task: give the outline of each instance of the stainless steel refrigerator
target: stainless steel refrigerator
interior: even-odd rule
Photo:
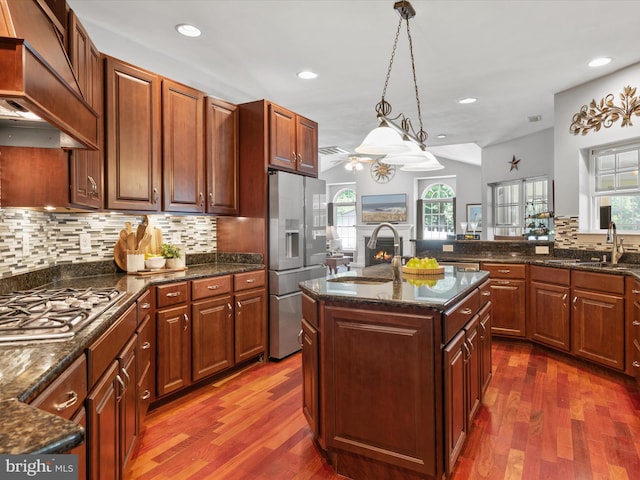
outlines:
[[[301,349],[299,338],[301,327],[301,292],[298,286],[300,282],[326,275],[326,268],[323,264],[326,256],[326,217],[327,213],[325,181],[281,171],[269,171],[269,255],[269,357],[276,359],[281,359]]]

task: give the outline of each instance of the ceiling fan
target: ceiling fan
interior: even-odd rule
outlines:
[[[345,169],[350,171],[359,170],[363,170],[363,164],[369,164],[374,163],[380,160],[386,156],[384,155],[375,155],[365,154],[351,153],[347,153],[341,158],[334,160],[333,163],[338,164],[344,163]]]

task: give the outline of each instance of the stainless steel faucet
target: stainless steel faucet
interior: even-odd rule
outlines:
[[[609,223],[609,228],[612,232],[612,242],[611,263],[616,265],[624,252],[623,245],[622,247],[623,239],[621,236],[619,243],[617,234],[616,225],[613,221]]]
[[[376,247],[378,234],[381,228],[386,227],[392,231],[394,236],[394,250],[391,262],[392,274],[392,279],[394,284],[402,284],[402,276],[400,250],[399,236],[397,231],[393,225],[389,223],[380,223],[374,230],[367,245],[370,250]]]

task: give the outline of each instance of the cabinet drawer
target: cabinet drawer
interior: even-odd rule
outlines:
[[[81,355],[48,387],[31,403],[33,406],[50,413],[69,419],[81,408],[86,397],[87,393],[87,364],[85,355]]]
[[[570,276],[571,270],[566,268],[558,268],[538,266],[531,266],[530,271],[530,280],[546,283],[550,283],[568,286],[570,283]]]
[[[302,308],[302,318],[315,328],[317,329],[319,328],[318,323],[317,306],[317,302],[310,297],[303,293],[301,298]]]
[[[96,381],[100,378],[105,371],[134,333],[137,326],[137,314],[136,305],[134,304],[95,342],[87,349],[88,388],[90,391]]]
[[[138,322],[141,323],[150,315],[152,308],[152,296],[151,291],[147,291],[142,295],[141,295],[137,301],[137,308]]]
[[[191,296],[192,300],[197,300],[231,292],[231,278],[230,274],[225,276],[214,277],[192,281]]]
[[[456,335],[471,318],[478,312],[480,304],[480,293],[478,289],[476,289],[460,302],[450,309],[445,312],[444,311],[443,340],[445,344]]]
[[[266,279],[265,273],[264,269],[259,271],[255,271],[238,274],[234,274],[234,290],[239,291],[251,289],[264,286]]]
[[[490,278],[513,278],[524,279],[526,276],[526,265],[522,264],[499,264],[483,263],[481,269],[490,272]]]
[[[184,303],[188,300],[188,287],[187,282],[179,282],[166,285],[158,286],[156,295],[157,303],[157,308],[161,308]]]
[[[624,293],[624,276],[612,274],[604,274],[592,272],[578,271],[575,270],[571,272],[572,286],[573,287],[623,295]]]
[[[487,280],[481,285],[480,285],[478,289],[480,297],[479,302],[479,308],[481,308],[488,303],[491,299],[491,281]]]

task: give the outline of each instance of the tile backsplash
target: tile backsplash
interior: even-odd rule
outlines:
[[[113,248],[126,222],[132,222],[134,230],[144,220],[142,215],[107,213],[61,213],[12,208],[0,209],[0,277],[7,277],[63,263],[78,263],[113,259]],[[216,249],[216,216],[182,216],[158,214],[149,216],[153,224],[162,229],[163,238],[166,243],[177,243],[183,246],[186,254],[214,253]],[[89,234],[91,242],[91,253],[80,253],[80,234]],[[179,235],[179,242],[172,241]]]

